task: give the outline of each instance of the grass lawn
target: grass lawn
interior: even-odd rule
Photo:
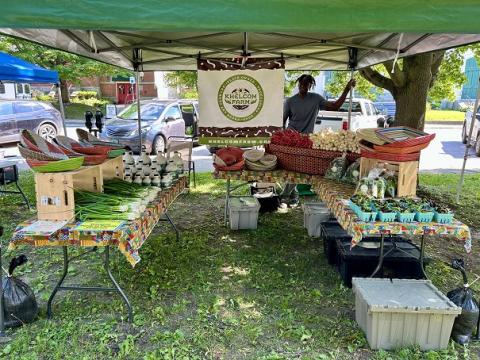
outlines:
[[[478,230],[480,230],[480,174],[470,175],[465,175],[465,179],[458,205],[456,202],[456,193],[460,175],[454,174],[420,174],[420,183],[422,186],[422,190],[427,196],[448,204],[464,221]]]
[[[448,110],[427,110],[425,116],[426,122],[439,121],[463,121],[465,117],[465,113],[460,111]]]
[[[61,272],[61,249],[24,247],[8,253],[5,258],[24,253],[30,258],[29,264],[18,269],[18,273],[35,291],[41,310],[39,319],[33,323],[8,332],[12,339],[7,345],[0,345],[2,357],[13,359],[293,359],[461,359],[479,358],[480,345],[473,344],[463,347],[451,342],[447,350],[421,353],[416,347],[391,352],[370,350],[363,334],[354,321],[354,296],[351,290],[342,285],[337,271],[327,264],[320,240],[309,238],[303,227],[303,214],[300,208],[286,213],[260,215],[258,231],[231,231],[223,226],[223,205],[224,181],[212,179],[209,174],[199,174],[196,189],[178,198],[170,213],[181,232],[182,239],[178,244],[171,230],[163,223],[159,224],[141,249],[141,261],[133,270],[117,249],[113,253],[113,273],[129,296],[134,308],[134,325],[125,322],[126,311],[118,297],[113,295],[82,293],[60,293],[54,304],[54,319],[46,321],[46,300]],[[444,292],[461,285],[460,275],[447,266],[450,256],[465,256],[461,244],[452,240],[430,239],[426,254],[434,258],[427,270],[430,279]],[[0,197],[1,221],[6,227],[5,243],[17,222],[35,215],[26,211],[15,196]],[[81,258],[74,265],[70,284],[101,282],[94,271],[102,268],[97,256]],[[440,175],[422,175],[421,181],[429,191],[437,188],[446,194],[450,192],[447,184],[454,183],[454,179],[441,180]],[[31,173],[23,172],[22,184],[33,202],[34,192]],[[475,190],[475,179],[467,178],[466,202]],[[468,264],[470,272],[480,273],[480,267],[473,261]],[[480,252],[480,248],[475,242],[473,250],[474,257]],[[480,207],[478,198],[469,208]],[[472,287],[480,291],[480,281]]]
[[[94,114],[98,107],[94,107],[83,104],[77,103],[70,103],[68,104],[64,104],[65,113],[66,119],[79,119],[84,120],[85,116],[84,115],[86,111],[90,111]],[[105,106],[100,106],[100,110],[105,114],[106,114]],[[52,104],[55,108],[59,109],[59,107],[58,103],[52,103]]]

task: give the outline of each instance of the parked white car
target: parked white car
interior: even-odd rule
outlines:
[[[351,117],[350,130],[356,130],[362,128],[367,128],[384,127],[387,122],[387,116],[381,113],[370,100],[355,98],[352,102],[352,112]],[[348,129],[348,116],[349,102],[348,98],[338,111],[319,111],[314,128],[314,132],[318,132],[322,129],[329,128],[333,130]]]
[[[477,110],[476,117],[472,134],[471,143],[474,148],[476,156],[480,156],[480,105]],[[472,110],[470,110],[465,113],[465,117],[463,126],[462,135],[462,143],[467,145],[469,130],[470,132],[470,127],[472,116]]]

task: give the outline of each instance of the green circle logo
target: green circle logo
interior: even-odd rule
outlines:
[[[247,75],[234,75],[224,81],[220,87],[217,96],[218,104],[220,109],[225,116],[232,121],[241,122],[249,121],[256,117],[259,114],[263,107],[264,101],[264,92],[259,82],[252,77]]]

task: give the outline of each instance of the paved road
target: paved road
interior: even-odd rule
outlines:
[[[460,142],[461,134],[461,125],[431,125],[426,127],[426,132],[436,132],[436,137],[429,147],[422,152],[420,167],[421,171],[446,172],[457,172],[461,169],[465,146]],[[193,156],[197,172],[209,172],[213,170],[211,156],[205,146],[194,147]],[[14,146],[1,149],[6,151],[5,155],[13,156],[12,160],[19,160],[21,169],[27,168],[27,166],[19,155],[17,148]],[[466,168],[470,171],[475,172],[480,172],[480,158],[473,156],[468,159]],[[69,123],[67,130],[67,135],[76,139],[75,128],[83,124]]]
[[[422,171],[445,172],[459,172],[462,166],[466,146],[461,143],[461,137],[462,125],[427,125],[425,131],[429,133],[436,132],[436,136],[428,148],[422,151],[420,162],[420,168]],[[468,159],[466,169],[472,172],[480,172],[480,158],[473,155]]]

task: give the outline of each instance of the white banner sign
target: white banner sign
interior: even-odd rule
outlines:
[[[273,129],[283,127],[284,69],[260,69],[258,70],[225,70],[221,71],[211,70],[198,70],[198,79],[201,142],[206,144],[239,145],[253,145],[267,142]]]

